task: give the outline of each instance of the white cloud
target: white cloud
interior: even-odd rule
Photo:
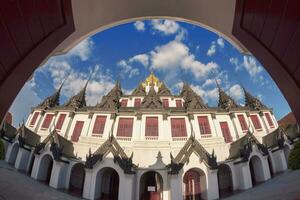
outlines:
[[[236,84],[234,85],[229,88],[229,95],[235,99],[237,101],[241,101],[239,100],[243,99],[244,95],[243,91],[240,85]]]
[[[211,56],[215,54],[216,52],[216,46],[215,42],[212,42],[212,43],[207,52],[207,56]]]
[[[128,75],[130,79],[131,78],[134,76],[139,75],[139,69],[137,68],[135,68],[128,64],[129,63],[125,60],[122,60],[117,63],[117,64],[120,68],[120,74],[122,77],[123,78],[127,75]]]
[[[135,26],[136,30],[141,31],[145,31],[145,23],[142,21],[136,21],[134,24],[134,28]]]
[[[268,82],[261,73],[263,72],[263,67],[258,63],[254,57],[250,56],[243,56],[243,60],[241,63],[238,58],[233,58],[232,56],[229,60],[229,62],[233,64],[235,67],[235,71],[246,70],[250,77],[253,82],[260,82],[258,83],[262,86],[268,84]]]
[[[141,63],[144,67],[148,67],[149,63],[149,56],[146,54],[141,54],[134,56],[128,60],[130,61],[128,62],[137,62]]]
[[[249,56],[243,56],[243,65],[251,77],[253,77],[257,75],[263,71],[263,69],[261,65],[259,65],[259,64],[253,57]]]
[[[180,68],[184,70],[190,71],[197,78],[204,78],[210,73],[218,69],[218,65],[216,63],[212,62],[205,64],[200,61],[196,59],[194,55],[190,53],[189,48],[184,44],[178,41],[174,40],[164,45],[155,47],[155,49],[150,52],[151,68],[161,70],[176,70],[176,68]]]
[[[224,40],[223,38],[219,38],[215,41],[212,41],[210,46],[208,50],[207,51],[207,56],[214,56],[212,55],[216,54],[217,50],[217,46],[220,49],[224,48],[225,45]]]
[[[14,101],[12,105],[9,110],[12,113],[13,117],[13,125],[17,127],[18,127],[20,123],[24,120],[26,122],[27,119],[32,106],[37,105],[41,102],[41,100],[33,89],[34,84],[33,81],[26,82],[22,89],[17,96]]]
[[[78,57],[83,61],[87,60],[90,57],[94,43],[90,38],[88,38],[82,41],[69,51],[67,54],[63,55],[66,58],[74,57]]]
[[[219,94],[218,93],[218,89],[216,87],[208,90],[203,89],[202,87],[198,85],[193,85],[192,83],[191,87],[196,93],[202,97],[205,102],[211,101],[215,101],[216,102],[218,98]]]
[[[180,28],[179,24],[174,21],[170,20],[160,20],[156,19],[151,21],[152,27],[153,29],[162,33],[166,35],[169,35],[174,34],[178,32]]]
[[[87,88],[86,95],[87,105],[95,105],[99,100],[100,102],[101,96],[105,94],[114,86],[114,82],[111,77],[110,74],[103,72],[101,65],[95,65],[93,69],[91,69],[87,72],[80,71],[72,68],[68,60],[63,60],[60,58],[55,57],[50,59],[43,67],[39,69],[40,72],[45,73],[49,73],[53,81],[53,86],[57,89],[60,85],[64,79],[66,79],[61,94],[68,98],[74,95],[80,91],[84,85],[91,74],[93,72]]]
[[[217,40],[217,44],[222,48],[224,48],[225,44],[224,43],[224,39],[222,38],[218,38]]]

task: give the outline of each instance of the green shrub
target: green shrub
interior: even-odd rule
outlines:
[[[5,149],[3,141],[0,139],[0,160],[4,160],[5,158]]]
[[[291,151],[289,155],[288,162],[289,169],[296,170],[296,169],[300,169],[300,140],[298,140],[295,144],[294,148]]]

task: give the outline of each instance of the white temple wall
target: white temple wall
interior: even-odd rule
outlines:
[[[285,152],[281,149],[279,150],[278,150],[274,152],[270,153],[270,157],[273,169],[274,174],[275,173],[278,173],[283,171],[287,169],[287,164],[286,159],[284,153]]]
[[[86,173],[85,180],[84,184],[83,197],[87,199],[93,199],[98,198],[100,197],[96,194],[100,192],[101,191],[96,191],[101,188],[101,177],[97,182],[97,175],[102,169],[107,168],[107,167],[112,168],[118,173],[119,177],[119,190],[118,195],[119,195],[118,199],[126,200],[130,200],[134,199],[133,189],[136,185],[134,183],[134,177],[135,175],[128,174],[124,174],[123,170],[115,163],[114,164],[112,156],[110,153],[107,157],[100,162],[95,165],[93,169],[86,169]]]
[[[89,125],[90,119],[88,119],[88,113],[76,113],[74,117],[68,133],[68,139],[71,140],[71,139],[75,125],[77,121],[84,121],[84,124],[82,129],[81,136],[87,136],[88,132]],[[80,141],[80,138],[79,139]]]
[[[62,126],[60,130],[56,129],[59,134],[63,136],[65,136],[67,133],[68,125],[71,119],[72,118],[68,115],[71,113],[66,111],[62,111],[57,113],[57,117],[55,119],[55,124],[59,123],[58,122],[58,120],[61,114],[66,114],[66,116]]]
[[[30,160],[31,155],[31,151],[29,151],[23,148],[19,148],[19,150],[16,158],[15,165],[14,165],[16,169],[23,171],[27,171],[28,164]]]
[[[231,120],[229,115],[227,114],[216,114],[215,126],[217,131],[217,135],[223,137],[222,130],[221,132],[220,122],[227,122],[232,138],[235,139],[235,131]]]
[[[68,169],[68,164],[63,162],[58,161],[54,161],[53,164],[52,170],[50,183],[49,185],[54,188],[57,189],[66,189]]]
[[[8,146],[6,153],[5,160],[8,164],[10,164],[14,165],[19,151],[19,143],[16,141],[14,142],[9,145]]]

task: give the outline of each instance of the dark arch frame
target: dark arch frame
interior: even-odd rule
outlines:
[[[217,171],[218,181],[219,195],[222,199],[222,197],[226,197],[232,194],[233,194],[233,180],[231,168],[228,165],[224,164],[220,164],[218,167],[218,173]]]
[[[155,178],[156,174],[158,179],[159,185],[155,184],[155,190],[156,190],[154,195],[159,195],[159,199],[162,200],[163,200],[163,184],[164,184],[162,175],[158,172],[154,170],[151,170],[144,172],[140,178],[139,183],[139,198],[140,200],[144,200],[151,199],[149,195],[153,195],[149,193],[147,193],[147,178],[153,178],[153,175]],[[158,188],[159,186],[159,190]],[[148,183],[149,185],[149,182]]]
[[[73,165],[71,170],[69,182],[69,190],[68,188],[69,193],[75,196],[82,196],[84,187],[85,177],[85,168],[84,164],[80,163],[77,163]]]

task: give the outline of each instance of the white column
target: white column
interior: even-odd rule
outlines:
[[[51,177],[49,185],[54,188],[59,189],[65,189],[66,181],[66,177],[68,166],[68,164],[63,162],[54,161],[52,170]]]
[[[88,199],[93,199],[94,197],[93,195],[92,197],[91,191],[92,187],[93,175],[93,170],[91,169],[85,169],[85,178],[84,183],[83,194],[83,198]]]
[[[126,200],[130,200],[134,199],[133,187],[137,186],[135,185],[134,184],[134,175],[130,174],[120,174],[120,181],[119,186],[118,199]]]
[[[182,175],[180,172],[179,174],[175,175],[168,175],[170,182],[170,199],[173,200],[182,200],[183,193],[182,178],[181,179]]]
[[[217,170],[207,170],[207,198],[208,200],[213,199],[217,199],[219,198],[218,181],[217,174]]]
[[[31,174],[31,178],[35,179],[36,181],[38,178],[38,173],[40,162],[41,156],[36,154],[35,157],[35,158]]]
[[[28,163],[30,160],[30,158],[31,152],[23,148],[19,148],[18,154],[15,162],[15,167],[17,170],[26,171],[27,169]]]
[[[245,162],[241,163],[235,166],[240,169],[240,173],[241,177],[240,175],[239,180],[240,182],[238,190],[239,189],[245,190],[251,188],[252,186],[251,174],[250,169],[248,162]]]
[[[283,150],[280,150],[276,151],[270,154],[271,161],[273,166],[274,166],[275,170],[274,168],[274,173],[278,173],[286,170],[287,169],[287,165],[285,157],[284,152]]]
[[[236,117],[234,113],[230,113],[230,118],[234,128],[235,135],[235,139],[236,141],[239,137],[236,125],[236,119],[235,121]]]

